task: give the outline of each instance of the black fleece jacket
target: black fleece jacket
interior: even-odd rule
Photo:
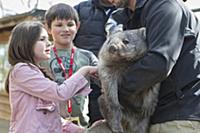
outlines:
[[[182,1],[178,0],[137,0],[136,9],[134,13],[129,14],[130,18],[123,22],[125,29],[134,29],[142,27],[146,27],[146,31],[148,50],[147,54],[139,61],[130,65],[126,72],[124,72],[124,79],[120,85],[119,96],[121,103],[123,103],[123,99],[132,93],[148,88],[159,82],[161,82],[158,105],[154,114],[151,120],[152,124],[175,120],[195,120],[200,121],[200,95],[195,95],[200,88],[200,23],[199,21],[192,11],[185,6]],[[116,13],[114,17],[117,21],[121,20],[120,15]],[[133,101],[130,100],[130,106]],[[125,12],[127,12],[126,8]]]

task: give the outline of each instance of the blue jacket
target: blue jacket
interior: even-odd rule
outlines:
[[[159,82],[161,82],[158,105],[154,114],[151,120],[152,123],[159,123],[174,120],[195,120],[200,121],[200,95],[195,95],[200,88],[200,23],[196,16],[184,5],[182,1],[178,0],[138,0],[136,6],[136,10],[134,13],[125,9],[123,13],[127,14],[129,18],[123,21],[125,29],[134,29],[142,27],[146,27],[146,31],[148,50],[147,54],[140,60],[136,63],[130,65],[130,66],[124,74],[123,82],[120,84],[121,88],[119,91],[119,97],[122,104],[131,106],[131,102],[135,102],[130,100],[130,103],[123,103],[123,99],[132,93],[137,92],[150,87]],[[112,17],[119,21],[122,15],[117,13]]]
[[[114,7],[104,7],[99,4],[99,0],[88,0],[90,1],[85,1],[75,6],[75,8],[77,11],[78,12],[81,24],[75,39],[74,41],[76,46],[80,48],[85,49],[91,51],[97,56],[100,49],[106,38],[105,25],[110,13],[114,10]]]

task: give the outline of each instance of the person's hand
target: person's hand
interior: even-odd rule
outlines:
[[[90,68],[89,72],[89,76],[90,76],[95,79],[99,78],[98,77],[98,70],[97,66],[92,66],[92,68]]]
[[[80,68],[77,72],[78,72],[84,76],[90,75],[89,76],[97,77],[97,66],[84,66]]]
[[[79,126],[69,121],[65,121],[62,125],[62,129],[63,133],[84,133],[85,132],[85,128]]]

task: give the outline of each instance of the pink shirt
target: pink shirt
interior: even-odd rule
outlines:
[[[60,101],[65,101],[69,99],[75,95],[88,95],[91,90],[87,86],[88,81],[82,75],[76,74],[73,75],[62,84],[57,86],[57,83],[52,81],[47,78],[45,78],[42,72],[36,66],[32,65],[32,67],[25,63],[17,63],[10,74],[9,81],[9,89],[10,93],[9,94],[11,109],[11,113],[10,126],[9,133],[61,133],[62,131],[61,121],[59,116],[58,103]]]

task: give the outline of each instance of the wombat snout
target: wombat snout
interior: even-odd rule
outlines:
[[[111,53],[115,53],[117,51],[117,47],[113,45],[112,44],[109,48],[109,52]]]

